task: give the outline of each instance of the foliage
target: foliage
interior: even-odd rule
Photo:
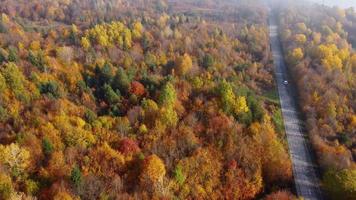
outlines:
[[[146,184],[153,184],[162,183],[163,181],[164,175],[165,177],[166,171],[165,166],[163,162],[157,155],[153,154],[154,155],[147,156],[143,162],[140,178],[141,183],[145,185]]]
[[[42,146],[44,154],[48,156],[53,152],[54,148],[51,142],[48,138],[44,138],[42,142]]]
[[[325,188],[329,194],[331,199],[338,199],[342,196],[345,199],[350,200],[355,198],[356,196],[356,170],[350,169],[351,170],[345,169],[340,171],[334,170],[330,170],[324,174],[323,180],[323,184]]]
[[[11,144],[6,146],[0,145],[0,155],[2,155],[0,159],[0,163],[4,165],[9,168],[14,176],[20,175],[22,173],[29,167],[30,161],[30,156],[29,151],[20,147],[18,144],[13,143]]]
[[[247,107],[246,97],[242,96],[236,96],[233,91],[231,84],[225,81],[222,81],[219,86],[218,91],[219,94],[221,99],[221,104],[223,109],[226,113],[235,115],[236,116],[243,113],[247,113],[249,110],[248,105]]]
[[[270,58],[266,8],[258,3],[248,6],[232,1],[188,1],[144,0],[121,0],[99,1],[47,0],[13,1],[0,1],[1,18],[0,23],[0,178],[0,199],[212,199],[246,199],[263,198],[265,192],[288,189],[291,184],[289,169],[290,160],[283,145],[283,135],[275,133],[282,118],[275,113],[279,110],[278,97],[269,100],[261,95],[269,91],[276,91]],[[301,48],[304,56],[297,55],[299,65],[311,58],[318,69],[324,67],[316,47],[311,48],[309,40],[313,38],[317,46],[337,38],[331,32],[326,39],[322,30],[319,35],[310,33],[314,26],[306,22],[288,28],[286,36],[292,39],[300,37],[302,41],[291,49]],[[323,103],[333,116],[330,122],[324,124],[339,126],[341,121],[347,123],[339,132],[351,137],[350,130],[354,130],[353,114],[338,106],[339,99],[352,99],[348,96]],[[345,44],[339,44],[332,54],[341,59],[344,71],[351,75],[353,61],[348,59],[354,54]],[[341,36],[346,36],[346,26],[328,26],[331,31],[337,29]],[[319,91],[313,98],[316,102],[324,93]],[[345,137],[336,137],[343,146]],[[270,119],[274,114],[276,119],[272,125]],[[296,34],[305,34],[305,44],[302,37]],[[351,155],[343,150],[341,155]]]
[[[289,54],[286,59],[290,67],[289,69],[297,85],[301,107],[306,117],[306,125],[320,165],[323,170],[324,185],[329,191],[331,197],[335,199],[346,195],[345,199],[352,199],[350,191],[342,184],[349,184],[347,176],[351,176],[355,161],[354,162],[355,153],[352,148],[355,134],[351,119],[355,112],[353,104],[354,100],[353,91],[356,85],[355,79],[351,78],[355,76],[356,71],[352,70],[354,50],[351,46],[353,38],[347,35],[355,35],[355,26],[347,24],[355,22],[354,11],[315,5],[310,7],[300,6],[293,7],[289,11],[285,10],[280,13],[280,25],[283,33],[291,33],[283,35],[294,35],[300,37],[298,41],[292,41],[286,37],[283,37],[283,47]],[[281,117],[276,113],[273,118],[277,125]],[[301,34],[307,37],[302,38]]]
[[[73,186],[79,187],[81,185],[82,181],[82,175],[81,171],[78,166],[76,166],[72,169],[71,173],[70,178],[72,182],[75,185]]]
[[[10,177],[6,175],[1,173],[0,176],[0,197],[5,200],[10,199],[11,195],[12,194],[14,189],[12,183],[11,177]]]
[[[191,69],[193,64],[192,61],[191,57],[187,54],[184,54],[184,55],[178,58],[176,62],[176,71],[178,75],[184,75]]]
[[[177,95],[174,87],[172,83],[168,82],[169,83],[166,83],[162,90],[160,95],[159,97],[159,101],[160,105],[168,107],[172,107],[175,103],[177,98]]]
[[[62,95],[62,91],[61,93],[60,87],[58,83],[54,81],[49,81],[40,84],[39,89],[41,94],[45,94],[49,96],[51,98],[56,98],[56,99],[61,97]]]

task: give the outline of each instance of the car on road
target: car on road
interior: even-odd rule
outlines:
[[[284,80],[283,83],[284,85],[288,85],[288,81],[286,80]]]

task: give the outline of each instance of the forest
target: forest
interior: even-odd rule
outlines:
[[[355,111],[356,105],[356,53],[354,49],[356,32],[356,13],[354,9],[333,8],[319,5],[310,7],[301,6],[291,7],[280,12],[279,16],[281,27],[281,33],[286,60],[291,74],[298,88],[300,104],[306,119],[306,124],[312,143],[317,155],[318,163],[322,171],[322,184],[327,196],[331,199],[356,199],[356,193],[356,115]]]
[[[276,200],[297,200],[293,172],[274,73],[274,64],[270,47],[268,20],[271,11],[265,1],[255,0],[0,0],[0,200],[207,200],[246,200],[253,199]],[[298,101],[304,116],[306,128],[320,167],[322,188],[326,198],[352,200],[356,198],[356,51],[356,10],[317,5],[311,6],[291,4],[273,12],[279,20],[281,40],[290,76],[298,91]]]
[[[291,162],[289,158],[280,106],[273,75],[273,66],[270,53],[267,23],[268,13],[263,4],[247,5],[234,0],[215,1],[205,0],[194,1],[130,0],[1,0],[0,8],[0,199],[48,200],[95,199],[105,200],[118,199],[253,199],[294,199]]]

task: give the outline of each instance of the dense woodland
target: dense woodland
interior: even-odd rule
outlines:
[[[321,6],[306,7],[301,5],[282,11],[280,15],[281,32],[286,59],[288,63],[291,75],[294,79],[298,87],[300,103],[305,115],[307,127],[318,158],[322,173],[323,188],[327,191],[326,196],[332,199],[356,199],[356,167],[355,162],[356,154],[356,53],[354,49],[356,45],[356,12],[352,9],[344,10],[336,7],[332,8]]]
[[[275,199],[294,199],[291,189],[292,173],[274,79],[269,45],[266,8],[257,4],[248,6],[232,1],[213,1],[115,0],[0,0],[0,199],[42,199],[46,200],[97,199],[103,200],[116,199],[250,199],[258,198]],[[345,122],[353,121],[342,129],[346,139],[355,124],[355,117],[350,111],[343,114],[334,114]],[[344,123],[335,121],[336,125]]]

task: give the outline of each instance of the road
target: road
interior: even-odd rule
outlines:
[[[309,200],[323,200],[320,188],[320,182],[317,173],[317,168],[314,161],[312,151],[305,128],[301,119],[299,111],[295,99],[294,87],[292,85],[290,80],[288,84],[284,84],[284,80],[288,80],[287,69],[284,61],[281,44],[279,38],[276,21],[271,15],[269,28],[270,30],[270,41],[275,67],[275,74],[278,87],[278,90],[285,127],[288,143],[290,156],[292,161],[294,179],[297,195]]]

